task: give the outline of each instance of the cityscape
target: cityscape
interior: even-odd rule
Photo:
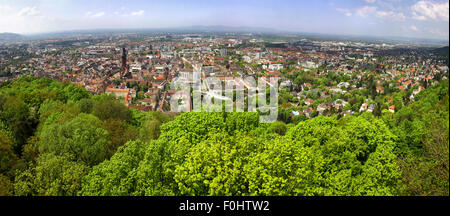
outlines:
[[[224,82],[226,77],[239,78],[267,78],[276,77],[279,81],[279,94],[280,116],[285,121],[290,121],[291,117],[310,118],[314,116],[335,114],[344,116],[356,113],[369,112],[379,116],[383,110],[394,113],[404,104],[414,101],[415,96],[427,87],[437,84],[441,79],[448,79],[448,58],[439,54],[446,49],[436,45],[424,48],[414,44],[402,43],[349,41],[317,40],[304,38],[300,36],[241,33],[156,33],[139,34],[135,33],[91,34],[60,39],[40,40],[25,44],[2,45],[2,81],[12,80],[25,75],[31,75],[35,77],[45,77],[62,82],[69,82],[84,88],[92,94],[113,94],[128,107],[144,111],[170,112],[170,100],[178,90],[169,87],[171,82],[191,82],[196,72],[203,78],[215,77]],[[404,97],[401,101],[394,100],[397,95]],[[192,102],[187,111],[193,111]]]
[[[205,18],[207,12],[197,13],[203,1],[183,2],[173,1],[163,4],[135,1],[142,4],[141,9],[127,9],[114,0],[109,7],[101,6],[102,0],[78,19],[75,11],[83,7],[71,2],[59,9],[67,12],[67,20],[57,25],[58,13],[45,13],[48,2],[24,8],[17,13],[11,11],[25,3],[0,2],[0,9],[11,22],[0,21],[0,196],[362,196],[449,196],[449,125],[448,86],[449,82],[448,1],[396,1],[362,0],[344,2],[324,1],[319,3],[287,2],[280,6],[265,0],[267,17],[258,22],[248,17],[260,16],[259,11],[247,8],[254,2],[244,3],[233,10],[214,0],[202,9],[214,10],[218,15]],[[300,11],[324,9],[311,24],[294,24],[314,15],[282,14],[291,10],[289,5]],[[189,210],[214,212],[213,204],[202,205],[183,200],[177,213]],[[173,9],[161,23],[146,25],[166,7]],[[364,23],[331,19],[339,15],[343,19],[353,18]],[[333,26],[335,22],[343,22],[341,29]],[[382,23],[369,27],[376,18]],[[221,12],[228,12],[236,17],[224,16]],[[16,18],[27,15],[29,20]]]

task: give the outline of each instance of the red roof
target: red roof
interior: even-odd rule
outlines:
[[[111,88],[107,88],[106,91],[115,92],[127,92],[130,90],[128,89],[123,89]]]
[[[384,90],[384,87],[380,86],[378,86],[377,85],[376,90],[382,90],[380,91]]]

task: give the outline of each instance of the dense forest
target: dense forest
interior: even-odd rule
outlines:
[[[288,124],[280,121],[268,124],[259,123],[258,113],[213,113],[199,112],[185,113],[175,116],[158,112],[143,112],[128,108],[109,95],[91,95],[85,89],[69,83],[63,83],[44,78],[26,76],[4,84],[0,89],[0,195],[37,196],[146,195],[298,195],[302,196],[331,195],[449,195],[449,109],[448,80],[444,80],[417,95],[414,102],[404,106],[394,114],[385,110],[378,118],[368,113],[357,116],[321,116]]]

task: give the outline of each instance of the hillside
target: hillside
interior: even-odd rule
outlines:
[[[16,41],[26,38],[22,35],[13,33],[0,33],[0,42],[7,42]]]
[[[445,47],[434,49],[432,52],[438,55],[445,56],[447,56],[448,58],[449,54],[449,46],[445,46]]]
[[[84,88],[43,78],[22,77],[0,88],[0,195],[32,195],[55,196],[89,195],[118,196],[140,195],[147,196],[196,195],[276,195],[321,196],[339,195],[358,196],[389,195],[448,195],[449,127],[448,80],[419,93],[415,102],[403,107],[396,113],[384,112],[379,118],[367,113],[354,117],[320,116],[293,124],[279,122],[261,124],[257,113],[212,113],[200,112],[184,113],[174,118],[159,112],[142,112],[128,108],[113,98],[106,95],[91,96]]]

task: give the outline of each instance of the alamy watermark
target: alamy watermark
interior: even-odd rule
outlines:
[[[192,72],[181,72],[180,76],[171,81],[170,85],[171,89],[177,90],[170,100],[170,107],[172,112],[240,112],[258,112],[260,116],[260,123],[268,123],[276,121],[278,116],[278,77],[265,78],[265,77],[255,79],[254,77],[237,78],[227,77],[221,79],[217,77],[212,77],[202,78],[202,73],[195,70]]]

